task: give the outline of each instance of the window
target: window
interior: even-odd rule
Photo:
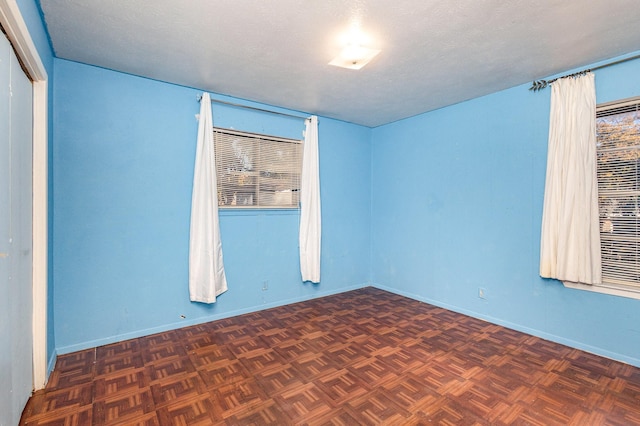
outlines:
[[[638,297],[640,292],[640,110],[640,98],[637,98],[598,106],[596,116],[597,146],[597,167],[599,212],[603,285],[612,289],[627,292],[638,292],[634,297]]]
[[[302,160],[302,141],[255,134],[219,128],[214,128],[214,132],[219,208],[298,208],[300,180]]]

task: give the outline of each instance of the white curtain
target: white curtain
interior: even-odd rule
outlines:
[[[210,95],[204,92],[201,101],[198,129],[191,213],[189,264],[189,288],[191,301],[207,303],[214,303],[219,295],[228,289],[224,268],[218,216],[217,181],[215,166],[212,113]]]
[[[303,152],[303,158],[300,195],[301,211],[299,237],[300,263],[302,281],[309,281],[315,283],[320,283],[321,234],[321,216],[318,145],[318,122],[316,116],[311,116],[306,122]]]
[[[541,276],[575,283],[598,284],[602,282],[597,192],[595,111],[596,105],[594,74],[589,73],[579,77],[562,78],[552,84],[550,126],[548,146],[547,167],[542,224],[540,272]]]

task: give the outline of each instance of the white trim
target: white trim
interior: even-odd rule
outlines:
[[[47,317],[48,295],[47,285],[48,277],[48,136],[47,122],[48,90],[47,80],[41,80],[33,83],[33,106],[34,110],[33,121],[33,220],[32,224],[33,240],[33,350],[34,389],[38,390],[45,387],[47,376]]]
[[[33,83],[33,385],[35,390],[43,389],[46,383],[47,375],[47,258],[48,182],[48,92],[47,73],[15,0],[0,0],[0,21],[16,53]]]
[[[566,281],[562,281],[563,285],[568,288],[574,289],[594,292],[628,298],[639,299],[640,301],[640,289],[629,288],[613,284],[609,284],[605,283],[593,285]]]
[[[0,22],[7,34],[7,36],[30,77],[34,81],[47,81],[47,73],[28,31],[26,24],[23,19],[18,6],[15,0],[0,0]]]
[[[602,103],[597,105],[596,110],[598,112],[607,111],[613,109],[623,108],[627,106],[638,104],[640,101],[640,96],[633,97],[604,103]]]

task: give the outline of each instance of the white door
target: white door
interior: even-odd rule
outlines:
[[[33,306],[32,252],[32,205],[33,187],[32,144],[33,86],[21,67],[7,38],[3,34],[0,38],[0,424],[17,424],[24,406],[33,388],[33,332],[32,328]]]

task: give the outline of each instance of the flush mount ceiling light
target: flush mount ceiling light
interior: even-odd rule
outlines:
[[[374,57],[380,53],[380,49],[374,49],[368,48],[355,44],[350,44],[345,47],[336,58],[335,58],[328,64],[349,69],[359,70],[373,59]]]
[[[359,24],[354,24],[349,32],[343,35],[340,39],[340,45],[343,47],[339,55],[332,60],[329,64],[335,66],[341,67],[349,69],[359,70],[371,61],[375,56],[379,54],[381,50],[367,47],[364,47],[371,44],[370,37],[361,31]]]

